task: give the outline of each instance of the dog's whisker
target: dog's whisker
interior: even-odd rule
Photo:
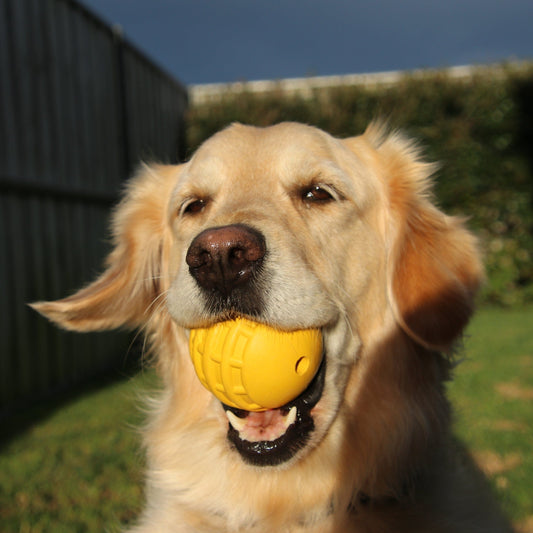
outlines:
[[[129,345],[126,353],[129,354],[132,350],[140,336],[143,335],[143,331],[141,329],[137,330],[131,341]],[[143,342],[141,347],[140,358],[141,365],[143,365],[145,360],[146,338],[147,337],[143,336]]]
[[[152,276],[146,277],[141,280],[144,282],[151,281],[164,280],[169,278],[169,276],[161,275],[157,276]]]
[[[152,300],[150,304],[145,310],[145,314],[147,314],[147,315],[153,311],[157,311],[156,312],[160,310],[161,306],[165,304],[166,300],[165,299],[169,292],[169,288],[168,290],[163,291],[159,294]],[[155,310],[153,310],[153,308],[157,303],[157,306]]]

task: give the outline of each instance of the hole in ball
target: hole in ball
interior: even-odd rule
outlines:
[[[296,361],[295,368],[296,373],[301,376],[305,374],[309,368],[309,359],[306,357],[301,357]]]

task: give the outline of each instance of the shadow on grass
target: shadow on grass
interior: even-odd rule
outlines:
[[[52,391],[37,404],[28,404],[15,411],[10,411],[0,414],[0,454],[16,438],[38,423],[47,419],[57,411],[85,396],[95,393],[110,386],[130,379],[142,369],[141,356],[130,356],[124,365],[119,368],[113,368],[101,372],[76,385]]]
[[[499,499],[498,494],[488,476],[481,468],[479,463],[475,458],[470,447],[457,437],[454,441],[454,445],[456,449],[457,459],[460,464],[464,475],[465,483],[469,483],[473,489],[471,494],[476,494],[476,505],[482,506],[484,502],[485,515],[490,517],[490,523],[495,528],[491,531],[506,533],[517,533],[510,518],[504,511]]]

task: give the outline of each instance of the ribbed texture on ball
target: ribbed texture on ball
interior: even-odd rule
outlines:
[[[305,390],[317,372],[322,358],[322,338],[320,330],[316,329],[289,331],[282,331],[242,318],[219,323],[211,327],[190,330],[190,353],[197,374],[203,385],[225,404],[233,407],[250,411],[260,411],[281,407],[295,398]]]

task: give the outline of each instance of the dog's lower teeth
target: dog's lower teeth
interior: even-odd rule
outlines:
[[[246,424],[245,419],[240,418],[236,416],[233,412],[229,411],[225,411],[227,417],[229,421],[233,428],[239,432],[241,432],[244,428]]]
[[[291,425],[296,421],[297,410],[296,406],[293,406],[290,410],[286,418],[286,426],[287,428]]]
[[[278,425],[277,430],[272,428],[268,431],[268,426],[259,429],[250,424],[247,418],[240,418],[230,411],[229,410],[225,411],[226,415],[231,426],[238,432],[241,439],[253,442],[263,440],[268,441],[275,440],[283,435],[287,431],[290,426],[296,422],[297,414],[297,407],[293,406],[285,416],[281,416],[281,424]]]

